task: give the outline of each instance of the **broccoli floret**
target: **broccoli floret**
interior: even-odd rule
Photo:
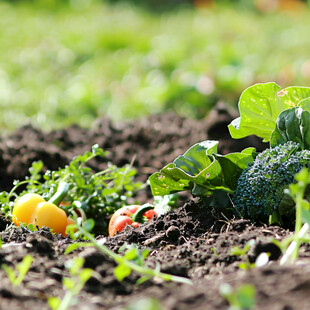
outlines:
[[[310,163],[310,150],[301,150],[299,144],[290,141],[282,145],[267,149],[261,153],[255,158],[254,162],[247,167],[241,174],[238,180],[236,188],[232,197],[232,201],[236,210],[242,217],[263,222],[268,222],[270,214],[280,217],[282,213],[279,208],[281,202],[281,206],[287,197],[284,192],[288,185],[296,182],[293,176],[304,167],[309,167]]]

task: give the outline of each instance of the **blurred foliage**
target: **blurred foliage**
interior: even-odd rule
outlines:
[[[0,1],[0,127],[2,131],[11,130],[30,122],[46,130],[63,127],[73,123],[89,127],[96,117],[107,116],[115,120],[134,118],[171,109],[182,115],[197,118],[204,117],[219,99],[235,105],[242,90],[256,82],[274,81],[284,87],[293,84],[310,85],[310,64],[308,32],[310,24],[310,14],[308,10],[270,12],[266,14],[253,10],[236,10],[234,5],[218,3],[201,9],[190,7],[154,14],[148,10],[122,2],[111,4],[98,0],[69,0],[65,1],[49,0]]]

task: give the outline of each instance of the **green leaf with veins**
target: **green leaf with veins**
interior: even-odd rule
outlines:
[[[277,119],[275,128],[271,136],[270,142],[270,146],[273,147],[277,145],[286,143],[287,141],[291,141],[298,142],[302,149],[310,149],[310,112],[304,110],[300,107],[295,107],[281,112]]]
[[[181,156],[178,157],[174,162],[169,164],[158,172],[153,174],[149,179],[152,192],[154,196],[164,196],[179,191],[190,190],[194,196],[200,196],[212,195],[215,190],[223,190],[227,192],[233,192],[236,185],[237,180],[241,173],[254,158],[254,148],[250,148],[246,149],[240,153],[233,153],[226,155],[222,155],[216,154],[219,141],[206,140],[202,142],[198,143],[193,146]]]
[[[304,109],[309,109],[309,103],[308,99],[310,96],[310,87],[289,87],[282,90],[280,86],[272,82],[273,83],[256,84],[248,88],[242,93],[238,104],[239,108],[240,116],[231,122],[229,126],[229,130],[232,137],[238,139],[251,135],[255,135],[264,139],[265,142],[269,141],[271,134],[275,127],[277,116],[283,111],[290,108],[298,106],[303,106]]]

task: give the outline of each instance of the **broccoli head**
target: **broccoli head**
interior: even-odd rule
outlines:
[[[298,143],[290,141],[282,145],[267,149],[258,155],[255,159],[241,174],[238,180],[236,188],[232,197],[232,201],[236,210],[242,217],[263,222],[267,222],[272,214],[276,219],[281,219],[281,216],[290,210],[294,209],[293,201],[283,192],[291,183],[295,183],[294,175],[304,167],[309,167],[310,163],[310,150],[301,150]],[[290,209],[287,205],[291,205]]]

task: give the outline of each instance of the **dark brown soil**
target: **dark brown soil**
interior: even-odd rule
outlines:
[[[243,219],[229,218],[221,211],[220,207],[210,210],[185,193],[183,199],[175,211],[153,220],[137,228],[128,227],[121,233],[111,238],[97,236],[99,240],[116,252],[125,244],[135,244],[141,249],[149,248],[150,254],[145,261],[146,265],[153,268],[159,264],[162,272],[189,278],[193,281],[193,285],[181,284],[153,279],[137,285],[138,274],[133,273],[121,282],[117,281],[113,273],[116,263],[93,247],[83,247],[65,255],[64,251],[68,245],[76,241],[56,235],[45,229],[35,232],[11,226],[5,218],[0,219],[1,237],[3,244],[0,250],[0,263],[13,266],[20,262],[27,253],[35,258],[20,287],[13,287],[4,271],[0,268],[0,309],[49,309],[47,298],[54,296],[62,298],[65,293],[62,283],[63,277],[71,276],[65,264],[77,255],[85,259],[85,266],[96,271],[77,297],[72,309],[158,309],[136,304],[146,299],[156,299],[162,309],[176,310],[195,309],[228,309],[230,304],[220,295],[219,288],[226,282],[235,289],[244,284],[253,284],[256,290],[256,304],[253,309],[287,310],[292,309],[310,309],[310,255],[309,246],[303,245],[298,261],[293,265],[279,266],[281,251],[271,241],[284,239],[292,232],[276,226],[260,226]],[[204,121],[183,119],[172,114],[155,116],[120,124],[112,124],[109,120],[101,119],[90,130],[75,126],[59,131],[45,133],[30,126],[20,129],[9,136],[0,138],[0,190],[10,190],[14,179],[24,179],[32,162],[36,160],[43,160],[46,169],[57,169],[64,166],[76,155],[82,154],[96,144],[110,152],[107,159],[118,165],[130,163],[133,159],[139,180],[145,181],[149,175],[173,160],[195,143],[207,139],[220,140],[220,153],[226,153],[241,150],[248,146],[255,146],[259,151],[267,147],[254,137],[233,142],[229,137],[227,125],[235,115],[228,112],[226,106],[218,105]],[[267,266],[245,270],[239,268],[240,262],[253,263],[261,252],[270,252],[270,261]],[[243,256],[232,255],[230,251],[236,246],[242,249],[251,239],[253,243],[250,250]],[[150,191],[146,190],[140,197],[142,203],[151,198]],[[97,161],[93,168],[99,169],[106,163]]]

